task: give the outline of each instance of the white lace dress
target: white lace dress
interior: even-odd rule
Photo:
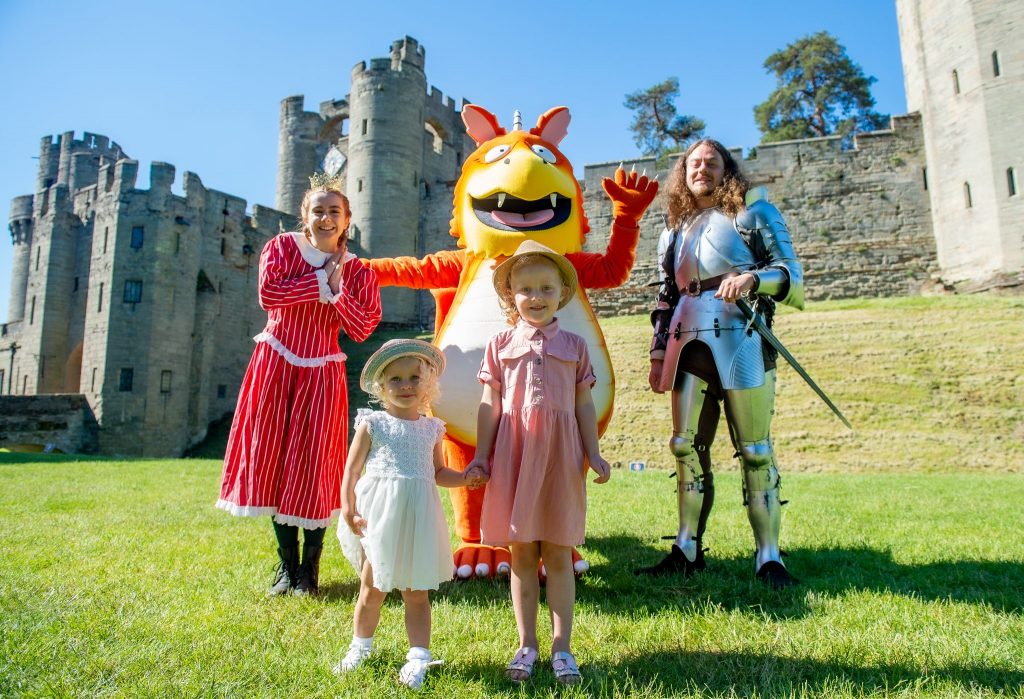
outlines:
[[[355,536],[343,521],[339,524],[338,535],[344,554],[358,573],[367,558],[372,566],[374,587],[385,592],[395,589],[436,590],[440,583],[452,579],[453,561],[448,529],[434,477],[433,448],[445,433],[444,422],[437,418],[421,416],[417,421],[397,418],[385,412],[359,409],[354,425],[366,424],[372,442],[362,474],[355,487],[357,512],[368,522],[362,538]]]

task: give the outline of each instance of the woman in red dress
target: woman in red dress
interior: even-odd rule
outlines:
[[[338,342],[339,330],[358,343],[367,338],[382,318],[377,275],[347,251],[347,233],[351,216],[349,203],[336,181],[311,177],[311,189],[305,194],[300,211],[302,231],[278,234],[263,247],[259,268],[259,303],[268,313],[267,326],[254,338],[257,343],[241,387],[226,452],[218,507],[238,516],[272,516],[280,561],[270,595],[318,593],[319,562],[326,527],[340,510],[341,479],[346,458],[348,425],[345,359]],[[298,547],[298,528],[304,529],[301,565]]]

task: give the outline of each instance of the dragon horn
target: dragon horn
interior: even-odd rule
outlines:
[[[514,110],[512,130],[514,131],[523,129],[522,122],[521,112],[518,110]]]

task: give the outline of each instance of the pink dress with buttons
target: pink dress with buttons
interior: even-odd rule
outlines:
[[[491,477],[484,496],[481,517],[482,542],[501,546],[517,542],[545,541],[559,545],[576,546],[584,542],[586,510],[585,476],[587,465],[575,412],[575,392],[578,384],[593,385],[595,379],[584,338],[560,329],[556,320],[540,329],[523,322],[491,337],[477,378],[501,393],[502,411],[491,459]]]

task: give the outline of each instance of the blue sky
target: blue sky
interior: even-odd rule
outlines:
[[[677,75],[681,87],[680,112],[705,119],[708,134],[733,147],[751,148],[761,140],[751,111],[775,86],[763,67],[766,56],[801,37],[824,29],[835,35],[866,74],[877,78],[873,91],[879,112],[902,114],[906,109],[894,0],[751,2],[632,1],[628,2],[533,0],[504,3],[375,1],[320,3],[217,0],[56,2],[43,0],[0,0],[0,133],[4,135],[5,156],[0,167],[0,206],[6,211],[13,196],[33,193],[40,137],[72,130],[107,134],[140,163],[140,186],[147,187],[149,162],[159,159],[177,166],[176,192],[186,169],[198,174],[206,185],[272,207],[274,196],[279,102],[286,96],[302,93],[311,112],[322,101],[347,95],[352,67],[359,61],[387,55],[391,41],[410,34],[426,48],[427,81],[452,97],[476,102],[510,123],[513,109],[521,110],[527,123],[552,106],[567,104],[574,116],[562,148],[582,175],[584,164],[630,158],[638,153],[628,129],[632,113],[622,105],[625,94]],[[7,316],[12,241],[5,231],[0,238],[0,319]]]

